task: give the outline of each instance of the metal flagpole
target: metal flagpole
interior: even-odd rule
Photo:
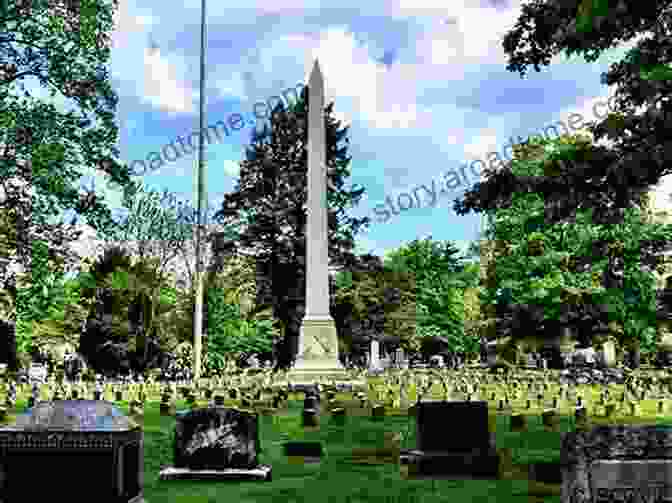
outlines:
[[[201,233],[205,218],[202,207],[205,200],[205,185],[204,174],[205,170],[204,147],[205,113],[205,78],[206,22],[206,0],[201,0],[201,40],[200,63],[200,91],[199,102],[200,106],[199,119],[200,124],[199,135],[198,165],[197,176],[197,216],[195,262],[196,293],[193,326],[194,344],[194,362],[193,377],[195,381],[199,380],[201,373],[202,331],[203,297],[203,289],[201,255]]]

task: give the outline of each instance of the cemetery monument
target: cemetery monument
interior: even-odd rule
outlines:
[[[109,402],[88,400],[57,400],[49,402],[41,402],[24,414],[17,416],[15,424],[0,427],[0,501],[9,503],[16,501],[98,501],[108,503],[143,503],[143,433],[141,428]]]
[[[306,256],[306,305],[305,314],[300,331],[298,352],[295,364],[289,375],[291,383],[310,384],[321,378],[347,380],[348,376],[338,357],[338,341],[335,323],[329,312],[329,301],[327,201],[326,131],[323,113],[324,107],[324,83],[322,73],[316,59],[310,75],[308,86],[308,136]]]

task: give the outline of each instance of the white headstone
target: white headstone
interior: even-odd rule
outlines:
[[[616,353],[615,346],[614,342],[610,340],[603,343],[601,353],[601,357],[603,364],[607,367],[614,367],[616,364]]]
[[[370,350],[369,367],[372,369],[377,370],[381,368],[380,357],[380,352],[379,341],[374,339],[370,344]]]
[[[401,348],[397,348],[395,352],[395,362],[398,368],[403,364],[404,357],[404,353],[402,349]]]

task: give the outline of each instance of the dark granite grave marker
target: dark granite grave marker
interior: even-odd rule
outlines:
[[[174,466],[164,468],[159,475],[162,480],[177,479],[210,479],[253,478],[270,480],[272,467],[258,464],[258,454],[260,450],[258,424],[258,415],[244,411],[220,407],[207,407],[178,412],[176,418],[174,445]]]
[[[416,449],[404,451],[400,458],[402,472],[406,472],[408,476],[438,478],[475,478],[496,479],[499,471],[499,458],[489,431],[487,402],[445,402],[421,402],[417,404],[417,433],[418,445]],[[453,428],[446,425],[460,425]]]
[[[142,495],[143,473],[143,438],[141,429],[109,402],[86,400],[40,402],[25,414],[17,416],[15,424],[0,427],[0,501],[11,503],[23,501],[67,501],[84,502],[89,501],[139,503],[144,501]],[[39,484],[34,483],[39,473]]]
[[[319,463],[324,453],[322,444],[319,442],[297,441],[283,443],[283,449],[284,453],[292,462],[309,463]]]
[[[466,451],[476,448],[487,448],[490,440],[488,427],[487,402],[422,402],[418,404],[416,433],[418,441],[417,448],[422,451]],[[447,428],[447,424],[459,424],[459,428]]]

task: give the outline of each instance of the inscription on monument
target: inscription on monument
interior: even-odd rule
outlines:
[[[671,501],[665,497],[669,492],[671,486],[663,484],[659,485],[649,485],[642,487],[629,487],[625,486],[621,487],[604,488],[602,487],[598,488],[593,500],[596,503],[661,503]]]
[[[592,502],[597,503],[661,503],[672,500],[666,499],[672,496],[672,460],[652,460],[598,460],[592,463],[590,472],[592,489]]]
[[[562,434],[561,460],[562,466],[562,487],[561,502],[566,503],[603,503],[610,502],[655,503],[672,502],[672,427],[660,425],[612,425],[598,426],[581,432],[570,432]]]

